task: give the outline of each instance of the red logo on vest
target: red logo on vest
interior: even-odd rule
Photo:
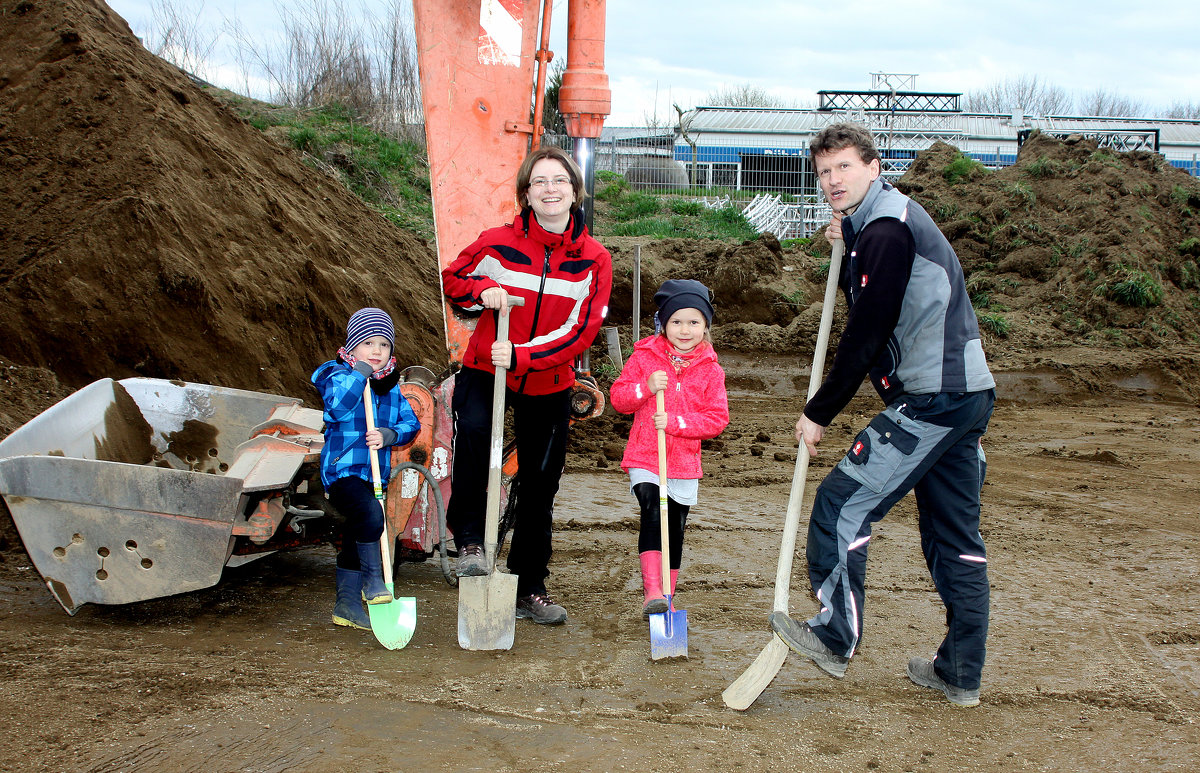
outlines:
[[[862,452],[863,446],[862,440],[855,443],[855,444],[852,450],[852,453],[857,456]]]
[[[885,390],[890,388],[890,384],[886,376],[880,379],[882,385]]]
[[[861,277],[861,287],[864,288],[868,285],[868,275],[864,273]]]

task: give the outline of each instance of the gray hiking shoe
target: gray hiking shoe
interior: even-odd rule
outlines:
[[[777,611],[769,616],[770,626],[788,647],[799,654],[809,657],[822,671],[837,679],[843,678],[849,662],[848,658],[836,654],[825,645],[815,634],[807,622],[799,624],[792,620],[786,613]]]
[[[561,624],[567,621],[567,613],[565,608],[553,601],[548,594],[532,594],[517,598],[516,606],[516,615],[517,619],[528,618],[539,624]]]
[[[478,544],[466,545],[459,549],[456,573],[458,577],[485,576],[489,573],[483,545]]]
[[[933,662],[927,659],[919,657],[914,657],[909,660],[907,667],[907,676],[914,684],[942,691],[950,702],[960,707],[971,707],[979,704],[979,689],[965,689],[949,684],[937,675]]]

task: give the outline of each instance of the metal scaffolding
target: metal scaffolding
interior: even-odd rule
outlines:
[[[960,103],[961,93],[948,93],[885,91],[831,91],[823,90],[818,92],[819,98],[818,110],[850,110],[911,112],[930,113],[961,113]]]
[[[1066,139],[1072,136],[1078,136],[1096,141],[1099,146],[1122,152],[1137,150],[1159,151],[1160,130],[1155,128],[1142,130],[1065,130],[1041,129],[1043,134],[1059,139]],[[1018,147],[1022,146],[1031,133],[1032,129],[1025,129],[1017,132]]]

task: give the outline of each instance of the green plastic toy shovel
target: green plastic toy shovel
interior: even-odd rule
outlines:
[[[403,648],[412,638],[416,624],[416,597],[395,598],[390,547],[391,538],[387,523],[385,502],[377,453],[373,450],[369,453],[373,480],[375,497],[384,513],[384,527],[380,538],[381,560],[385,586],[392,596],[392,601],[380,604],[368,604],[367,608],[373,633],[383,646],[391,650]],[[368,430],[375,430],[373,398],[369,382],[364,390],[364,403]]]

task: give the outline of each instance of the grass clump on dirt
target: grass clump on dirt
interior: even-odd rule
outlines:
[[[952,185],[987,174],[988,170],[982,163],[959,152],[942,170],[943,177],[947,183]]]
[[[1138,308],[1158,306],[1162,303],[1164,291],[1161,283],[1147,272],[1139,269],[1122,265],[1117,267],[1117,276],[1111,281],[1103,283],[1097,288],[1097,292],[1123,305]]]
[[[977,315],[979,325],[982,330],[1002,338],[1007,338],[1011,331],[1011,323],[1005,318],[999,314],[991,313],[985,314]]]
[[[279,107],[243,98],[229,100],[232,107],[254,127],[302,153],[307,163],[338,179],[353,193],[396,225],[430,241],[434,239],[434,230],[428,165],[424,147],[411,139],[383,134],[356,120],[351,111],[337,104],[313,110],[303,110]]]
[[[660,195],[632,190],[622,176],[614,173],[602,171],[597,173],[595,231],[596,237],[613,236],[643,236],[658,239],[671,238],[728,240],[741,242],[757,238],[758,234],[736,206],[713,209],[706,207],[698,200],[674,195]]]

